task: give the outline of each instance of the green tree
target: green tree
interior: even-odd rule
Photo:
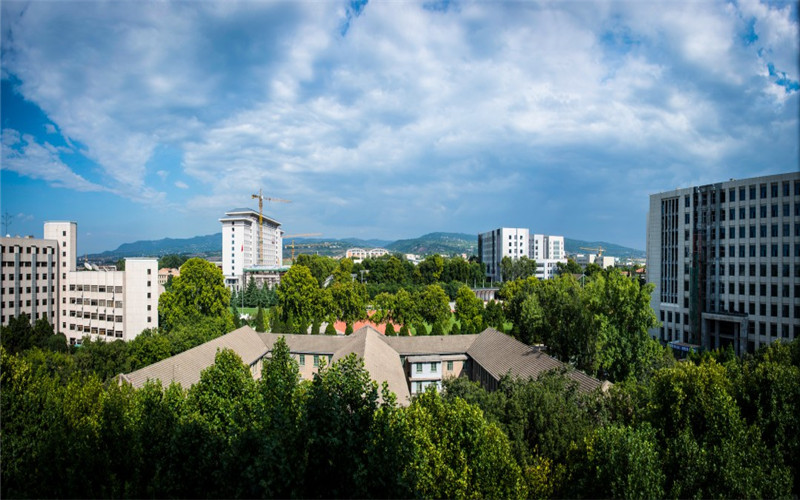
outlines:
[[[419,272],[420,279],[420,283],[430,285],[438,282],[444,269],[444,260],[440,255],[437,254],[426,257],[422,262],[420,262],[417,268]]]
[[[520,468],[514,459],[507,438],[497,426],[487,422],[480,409],[459,398],[444,401],[435,391],[428,391],[417,397],[407,411],[408,424],[413,433],[409,436],[416,450],[411,463],[406,466],[405,473],[417,496],[425,498],[463,498],[470,497],[495,498],[525,498],[527,492]]]
[[[336,260],[330,257],[318,255],[300,254],[297,257],[293,265],[303,265],[308,267],[313,277],[317,280],[320,287],[321,287],[326,279],[332,275],[337,266]]]
[[[652,285],[641,286],[638,281],[632,280],[622,275],[619,271],[612,270],[607,273],[598,273],[585,287],[585,297],[589,313],[593,315],[594,328],[597,332],[597,363],[601,376],[613,381],[620,381],[629,376],[641,377],[653,370],[663,357],[663,350],[656,341],[651,338],[648,331],[658,325],[656,317],[650,305],[650,296],[653,289]]]
[[[172,254],[168,254],[159,258],[158,263],[158,268],[161,269],[167,268],[170,269],[178,269],[190,258],[186,255]]]
[[[423,320],[431,324],[438,322],[442,322],[449,320],[451,313],[448,298],[443,289],[438,285],[427,285],[420,293],[416,295],[416,307],[418,316]]]
[[[305,333],[308,326],[318,314],[320,290],[317,280],[312,276],[308,267],[295,265],[284,275],[277,290],[278,302],[281,312],[281,320],[287,323],[293,333]]]
[[[34,341],[33,326],[32,328],[30,318],[25,312],[16,317],[11,317],[7,326],[0,327],[0,340],[4,349],[11,353],[18,353],[33,347]]]
[[[585,441],[585,454],[580,463],[580,470],[575,472],[572,486],[575,494],[595,498],[664,498],[664,478],[655,433],[649,425],[644,425],[639,428],[615,425],[596,429],[590,438]]]
[[[564,274],[572,274],[579,275],[583,274],[583,269],[575,260],[571,259],[567,259],[567,263],[557,262],[557,272],[559,275]]]
[[[325,334],[328,335],[335,335],[337,334],[334,326],[332,322],[328,322],[325,329]]]
[[[267,328],[266,327],[265,317],[263,309],[259,306],[254,320],[255,326],[255,330],[258,332],[265,332]]]
[[[348,281],[334,283],[330,288],[336,318],[349,324],[367,317],[366,309],[367,299],[367,295],[366,290],[363,284],[355,281],[350,280]]]
[[[173,329],[180,324],[190,324],[199,320],[204,317],[216,317],[224,319],[226,331],[233,330],[233,322],[230,311],[230,293],[224,284],[224,279],[221,272],[214,264],[199,258],[193,258],[186,261],[181,268],[181,275],[174,279],[172,289],[159,297],[159,326],[166,331]]]
[[[455,315],[461,326],[461,332],[467,334],[472,333],[476,333],[482,329],[483,323],[483,303],[468,286],[462,286],[457,293],[455,303]]]
[[[394,321],[402,325],[409,324],[420,319],[420,317],[417,306],[415,302],[415,298],[408,292],[404,289],[400,289],[394,296],[394,307],[392,315]]]
[[[386,336],[396,336],[397,334],[392,323],[390,322],[386,324],[385,333]]]

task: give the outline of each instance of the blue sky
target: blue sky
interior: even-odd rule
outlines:
[[[44,220],[77,220],[79,253],[104,251],[135,240],[185,237],[218,232],[225,209],[253,205],[250,195],[262,188],[266,196],[293,200],[266,206],[288,233],[321,232],[325,237],[407,238],[434,231],[477,233],[499,226],[530,227],[533,231],[644,248],[648,194],[696,184],[797,170],[800,104],[797,2],[587,2],[351,1],[18,2],[2,1],[2,157],[0,210],[13,216],[8,233],[41,235]]]

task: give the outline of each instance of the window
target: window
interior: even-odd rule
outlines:
[[[750,225],[749,230],[749,237],[751,238],[755,238],[756,236],[756,232],[755,227],[754,225]]]
[[[771,217],[777,217],[778,215],[778,206],[777,204],[773,204],[772,206],[771,204]]]
[[[767,228],[765,224],[761,224],[760,227],[759,236],[763,238],[765,238],[767,235]]]
[[[305,366],[305,355],[303,354],[299,354],[299,365],[301,366]]]
[[[779,192],[777,183],[772,183],[770,187],[771,195],[773,198],[778,196],[778,192]]]
[[[783,216],[786,217],[790,216],[790,210],[789,205],[790,204],[787,203],[783,204]]]
[[[453,361],[447,361],[447,370],[449,371],[453,371]]]
[[[762,218],[766,218],[767,216],[767,207],[766,205],[762,205],[760,208],[760,217]]]
[[[760,199],[761,197],[763,199],[767,197],[767,188],[766,184],[761,184],[759,187],[760,195]]]
[[[416,393],[422,393],[423,391],[423,383],[421,382],[416,382]]]
[[[430,365],[430,371],[432,372],[436,372],[437,370],[437,363],[433,362],[431,362]]]
[[[318,367],[319,365],[319,355],[315,355],[317,354],[313,355],[313,365],[314,367]]]

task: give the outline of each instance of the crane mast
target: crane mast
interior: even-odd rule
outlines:
[[[258,237],[258,256],[256,260],[256,265],[262,265],[263,263],[263,200],[286,203],[290,203],[292,201],[278,198],[264,197],[263,194],[262,189],[259,189],[259,193],[250,195],[252,199],[258,199],[259,203],[259,214]]]

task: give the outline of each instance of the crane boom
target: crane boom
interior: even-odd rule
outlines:
[[[263,261],[263,204],[264,200],[274,202],[290,203],[292,201],[278,198],[264,197],[263,194],[262,189],[259,189],[259,194],[251,194],[251,199],[259,199],[259,214],[258,237],[258,256],[256,260],[256,265],[262,265]]]
[[[285,235],[284,238],[306,237],[321,236],[321,233],[300,233],[302,234],[297,234]],[[284,245],[291,248],[291,259],[294,263],[295,244],[293,238],[291,245]]]

